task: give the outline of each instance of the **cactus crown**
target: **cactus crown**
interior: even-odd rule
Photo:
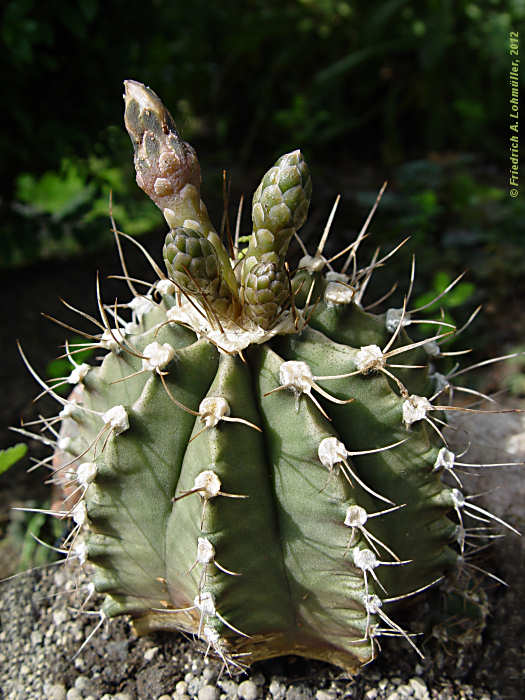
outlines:
[[[161,209],[171,229],[166,239],[163,254],[169,278],[175,282],[184,301],[179,307],[178,320],[186,319],[209,336],[218,330],[227,348],[237,352],[253,342],[263,342],[269,331],[277,326],[280,333],[295,330],[291,313],[286,307],[290,300],[291,284],[286,265],[286,254],[291,239],[306,220],[311,197],[311,180],[308,168],[299,149],[281,156],[263,178],[253,197],[252,217],[253,229],[248,246],[241,252],[236,241],[230,241],[229,253],[214,229],[200,195],[200,169],[194,150],[180,138],[171,116],[153,91],[134,81],[125,81],[125,124],[134,145],[137,183]]]
[[[417,320],[407,297],[402,308],[375,315],[362,306],[371,275],[392,253],[359,269],[355,257],[367,226],[344,252],[349,256],[338,273],[322,255],[327,228],[314,256],[305,254],[293,275],[285,261],[289,243],[307,218],[312,182],[300,150],[281,156],[264,176],[252,199],[253,232],[244,251],[232,240],[227,251],[212,224],[200,196],[200,169],[194,150],[180,138],[171,117],[154,92],[137,82],[125,81],[125,123],[133,143],[138,184],[162,210],[170,227],[163,250],[167,276],[151,261],[159,278],[145,295],[136,294],[127,306],[132,318],[125,322],[121,306],[99,304],[101,320],[90,344],[106,352],[100,366],[77,365],[66,381],[76,386],[67,400],[51,392],[62,406],[54,465],[66,494],[60,517],[71,516],[76,524],[66,543],[70,558],[93,565],[95,589],[106,595],[100,619],[129,613],[139,634],[160,628],[192,632],[230,668],[288,652],[329,661],[351,672],[375,657],[378,635],[398,635],[421,654],[411,637],[392,618],[387,606],[423,591],[452,571],[452,583],[463,596],[471,516],[511,527],[465,498],[442,429],[454,377],[436,370],[451,330],[439,322],[434,337],[413,343],[404,330]]]

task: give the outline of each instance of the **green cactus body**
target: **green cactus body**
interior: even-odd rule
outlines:
[[[440,477],[440,437],[429,417],[434,389],[422,343],[411,346],[407,333],[388,330],[387,317],[365,312],[355,298],[356,282],[326,269],[321,255],[310,259],[290,278],[285,259],[289,242],[306,218],[311,189],[309,172],[299,150],[280,158],[264,177],[254,196],[253,233],[247,248],[231,261],[201,202],[199,166],[194,152],[177,134],[172,120],[155,93],[136,82],[126,83],[126,124],[135,145],[138,182],[163,210],[171,228],[163,251],[169,277],[160,276],[149,294],[132,300],[133,321],[115,330],[106,329],[97,344],[108,351],[100,365],[85,369],[72,398],[64,403],[61,437],[75,436],[68,446],[71,466],[66,477],[82,484],[81,498],[71,511],[76,523],[71,553],[94,567],[95,588],[106,595],[103,615],[131,614],[137,631],[182,630],[197,635],[229,668],[288,653],[329,661],[351,672],[375,657],[375,636],[385,627],[408,638],[383,609],[391,599],[418,592],[455,568],[462,549],[454,512],[459,513],[457,495]],[[390,357],[399,364],[425,366],[415,369],[390,367]]]

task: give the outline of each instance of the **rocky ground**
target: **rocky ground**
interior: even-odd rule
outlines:
[[[515,612],[520,600],[517,588],[506,592],[493,590],[490,596],[493,609],[480,644],[464,647],[442,640],[425,638],[420,642],[426,659],[421,661],[404,643],[394,639],[382,642],[383,652],[379,659],[365,668],[357,678],[349,679],[329,665],[292,657],[258,663],[244,675],[230,677],[216,660],[205,657],[204,650],[183,637],[157,636],[137,639],[125,621],[103,624],[77,656],[78,649],[97,624],[99,618],[75,610],[86,596],[85,580],[71,569],[62,568],[23,576],[4,584],[0,601],[0,688],[6,700],[89,700],[159,700],[196,698],[200,700],[255,699],[282,700],[334,700],[340,698],[400,700],[404,698],[451,700],[498,700],[523,698],[523,612]],[[97,601],[92,599],[85,608],[96,609]],[[419,617],[430,611],[419,610]]]

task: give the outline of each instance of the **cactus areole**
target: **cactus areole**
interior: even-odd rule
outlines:
[[[96,590],[106,595],[101,617],[129,614],[139,635],[156,630],[180,630],[193,635],[230,670],[286,653],[328,661],[352,673],[376,656],[378,635],[396,635],[420,653],[410,635],[397,624],[391,603],[427,589],[458,565],[465,548],[461,491],[446,484],[455,460],[442,470],[444,445],[439,426],[447,407],[439,404],[447,383],[435,389],[441,342],[450,329],[438,326],[432,339],[411,343],[404,329],[412,320],[407,307],[376,315],[365,310],[362,298],[378,259],[360,268],[355,261],[359,239],[346,251],[347,261],[338,272],[323,255],[324,238],[313,256],[305,253],[295,270],[286,261],[288,247],[307,217],[311,192],[310,172],[299,149],[282,156],[265,174],[253,197],[251,236],[223,243],[210,220],[200,194],[200,167],[194,150],[179,137],[172,118],[154,91],[135,81],[125,81],[125,124],[133,143],[137,183],[160,208],[170,228],[162,248],[166,273],[150,258],[158,279],[148,288],[127,279],[133,298],[125,305],[99,304],[101,321],[91,338],[101,362],[77,365],[68,381],[77,385],[68,399],[61,398],[61,429],[55,454],[56,476],[69,492],[62,513],[75,519],[68,541],[69,557],[91,567]]]

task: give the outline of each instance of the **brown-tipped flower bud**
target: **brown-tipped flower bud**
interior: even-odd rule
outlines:
[[[200,187],[200,166],[194,149],[179,136],[173,118],[153,90],[136,81],[126,79],[125,84],[125,125],[133,144],[137,183],[161,210],[171,209],[181,190],[187,185],[192,185],[198,191]]]

